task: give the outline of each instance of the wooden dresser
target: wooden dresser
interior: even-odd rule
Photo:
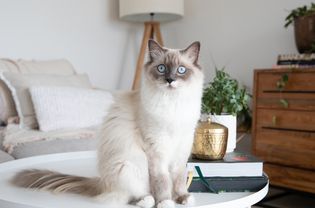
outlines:
[[[254,77],[253,106],[253,138],[252,145],[253,153],[264,160],[264,171],[268,174],[271,184],[274,185],[308,192],[315,193],[315,68],[310,69],[270,69],[254,70]]]

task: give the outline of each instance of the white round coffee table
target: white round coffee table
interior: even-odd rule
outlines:
[[[58,195],[45,191],[38,191],[20,188],[12,186],[8,181],[18,170],[33,168],[44,169],[48,169],[64,173],[85,176],[97,176],[97,172],[96,153],[93,151],[86,151],[82,152],[75,152],[55,154],[32,157],[21,159],[0,164],[0,207],[3,208],[109,208],[109,207],[93,199],[81,196],[70,194],[58,194]],[[215,194],[207,193],[193,193],[196,200],[195,208],[244,208],[249,207],[264,198],[268,191],[268,183],[264,188],[257,192],[248,192],[226,193]],[[177,207],[186,207],[181,205],[177,205]],[[124,206],[127,207],[135,207],[133,206]]]

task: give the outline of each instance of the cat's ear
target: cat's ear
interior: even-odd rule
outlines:
[[[190,61],[195,64],[197,64],[199,55],[200,47],[200,43],[199,41],[195,41],[197,42],[194,42],[189,46],[185,49],[180,52]]]
[[[158,58],[159,57],[163,55],[166,51],[166,50],[161,47],[157,42],[152,39],[151,39],[148,41],[149,55],[151,61]]]

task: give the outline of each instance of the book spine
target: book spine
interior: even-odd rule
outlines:
[[[304,69],[315,68],[315,64],[313,65],[304,65],[294,64],[291,64],[287,65],[275,65],[271,67],[274,69],[301,69],[299,68]]]
[[[253,192],[261,190],[268,182],[268,178],[264,177],[256,178],[258,177],[251,178],[249,177],[245,179],[243,177],[235,178],[223,177],[219,179],[217,178],[206,178],[206,179],[208,183],[215,192]],[[213,192],[208,189],[202,181],[198,178],[194,178],[188,190],[191,192]]]
[[[300,66],[307,65],[315,65],[315,60],[305,61],[307,60],[285,60],[281,61],[277,61],[277,65],[302,65]]]
[[[279,55],[277,59],[277,65],[297,65],[301,66],[308,65],[315,65],[315,54],[313,53],[309,54],[287,54]]]
[[[263,167],[262,163],[256,163],[253,162],[249,163],[238,163],[240,164],[235,163],[227,164],[229,163],[223,164],[225,163],[214,165],[209,164],[197,165],[190,163],[187,164],[186,170],[187,172],[192,171],[194,177],[200,177],[200,176],[196,170],[196,167],[200,168],[201,171],[204,177],[261,177],[263,173]]]

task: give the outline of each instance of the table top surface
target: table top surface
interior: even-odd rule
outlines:
[[[93,151],[85,151],[81,152],[76,152],[52,154],[26,158],[0,164],[0,207],[3,208],[23,208],[70,208],[74,207],[79,208],[107,208],[103,204],[95,200],[94,199],[72,194],[55,194],[45,191],[39,191],[14,187],[9,183],[9,179],[17,172],[23,169],[35,168],[40,169],[47,169],[57,171],[64,173],[90,177],[97,176],[97,162],[96,153]],[[198,208],[231,208],[229,207],[240,208],[249,207],[264,198],[268,191],[268,183],[264,188],[257,192],[239,192],[214,194],[210,193],[193,193],[196,203],[193,207]],[[185,207],[180,204],[175,207]],[[124,206],[127,207],[135,207],[133,206]]]

